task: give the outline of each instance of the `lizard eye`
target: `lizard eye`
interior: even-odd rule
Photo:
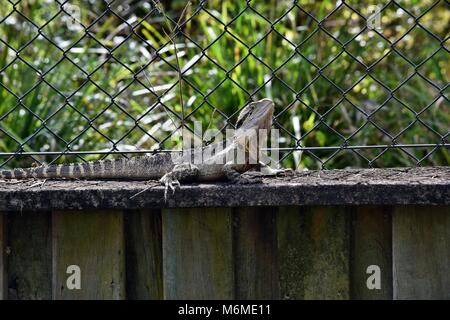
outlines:
[[[254,105],[252,104],[250,104],[241,111],[237,120],[236,125],[237,128],[241,127],[242,125],[246,120],[252,113],[254,109]]]

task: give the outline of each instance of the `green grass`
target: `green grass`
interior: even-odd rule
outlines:
[[[41,1],[23,1],[16,7],[38,26],[60,49],[41,36],[20,52],[20,57],[44,74],[45,82],[11,50],[0,42],[0,69],[13,62],[0,76],[0,128],[0,152],[16,152],[20,143],[24,143],[23,151],[65,151],[69,142],[71,150],[97,150],[170,149],[179,145],[180,136],[170,139],[173,131],[183,123],[192,130],[194,121],[200,121],[204,128],[223,128],[251,98],[271,97],[276,103],[276,127],[282,125],[280,147],[295,147],[298,139],[303,147],[337,147],[347,141],[348,145],[368,145],[391,144],[393,140],[382,132],[388,132],[399,144],[440,143],[440,137],[449,132],[450,116],[449,89],[439,93],[449,82],[448,52],[429,34],[417,27],[395,45],[396,53],[390,49],[390,43],[372,31],[366,31],[345,46],[348,53],[342,51],[341,44],[351,40],[364,26],[364,20],[344,6],[323,22],[324,29],[340,41],[333,40],[326,32],[317,29],[317,22],[296,7],[291,11],[292,1],[252,1],[250,9],[243,1],[206,1],[205,9],[197,12],[198,0],[186,8],[185,16],[193,18],[183,27],[184,36],[179,34],[171,41],[169,37],[174,25],[166,19],[178,20],[185,6],[185,1],[163,2],[164,11],[151,13],[142,24],[135,24],[150,10],[141,4],[126,12],[121,7],[112,7],[133,25],[137,34],[123,42],[131,30],[124,21],[109,13],[89,29],[94,38],[84,36],[84,29],[68,29],[61,13],[47,25],[46,22],[59,11],[58,6],[45,4]],[[302,168],[318,168],[324,160],[326,168],[367,167],[369,161],[379,156],[383,149],[364,149],[357,152],[321,150],[310,154],[297,152],[284,160],[283,165]],[[0,38],[18,51],[38,32],[15,12],[15,21],[7,20],[0,24]],[[393,43],[409,29],[408,15],[391,3],[383,12],[381,34]],[[421,18],[419,22],[443,40],[449,35],[450,11],[443,1]],[[405,151],[392,149],[383,153],[372,165],[380,167],[405,166],[415,163]],[[335,1],[300,1],[302,8],[319,20],[325,17],[334,9]],[[80,2],[82,23],[87,26],[106,9],[101,3],[96,7],[88,7]],[[439,149],[424,161],[424,165],[447,165],[450,160],[449,150]],[[419,15],[433,2],[408,0],[400,3],[415,15]],[[418,65],[417,70],[439,88],[416,75],[400,87],[401,83],[414,73],[414,68],[401,55]],[[410,149],[404,149],[419,160],[434,148]],[[73,157],[36,156],[39,161],[73,161]],[[368,15],[368,8],[357,1],[346,1],[364,15]],[[31,158],[19,158],[6,164],[12,166],[29,164]],[[163,96],[164,108],[147,88]],[[13,9],[7,6],[0,9],[0,20]],[[435,99],[434,104],[417,118],[413,112],[420,112]],[[184,74],[180,91],[178,64]],[[364,65],[369,66],[376,62],[368,76]],[[380,109],[381,105],[389,99],[391,90],[398,101],[392,98]],[[155,59],[153,48],[162,48]],[[367,123],[367,115],[372,113],[372,123]],[[267,20],[277,22],[272,29]]]

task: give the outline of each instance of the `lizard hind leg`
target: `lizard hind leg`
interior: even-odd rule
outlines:
[[[161,183],[165,185],[164,199],[167,200],[167,194],[169,187],[172,191],[172,194],[174,194],[176,187],[180,187],[180,182],[173,176],[172,172],[168,172],[170,173],[165,174],[160,180]]]
[[[160,180],[160,181],[165,187],[164,199],[167,200],[167,194],[169,187],[172,191],[172,194],[174,194],[177,187],[180,188],[180,181],[191,180],[195,178],[198,174],[198,168],[194,165],[190,163],[181,163],[183,164],[178,164],[173,167],[172,171],[164,175]]]

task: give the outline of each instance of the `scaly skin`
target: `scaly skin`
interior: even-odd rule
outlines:
[[[149,156],[139,156],[128,159],[108,160],[83,163],[42,166],[31,168],[8,170],[0,171],[0,179],[23,179],[32,178],[45,179],[66,178],[89,179],[116,179],[149,180],[159,179],[168,188],[174,189],[182,181],[192,180],[199,181],[212,181],[227,179],[245,184],[251,180],[243,178],[241,174],[255,167],[259,167],[258,159],[247,159],[246,163],[240,164],[235,162],[226,162],[226,153],[233,149],[238,149],[248,151],[245,138],[249,131],[257,132],[261,129],[270,130],[274,106],[273,102],[267,98],[253,103],[242,110],[238,118],[236,133],[225,149],[208,157],[210,150],[218,145],[213,145],[205,148],[191,150],[195,153],[201,152],[205,160],[199,164],[192,164],[191,153],[181,154],[160,153]],[[265,167],[265,174],[275,174],[279,172]]]
[[[25,179],[29,178],[48,179],[66,178],[83,179],[123,179],[142,180],[157,179],[162,177],[165,172],[169,172],[173,167],[170,154],[164,153],[160,153],[152,156],[141,156],[128,159],[106,160],[74,164],[68,164],[41,166],[31,168],[8,170],[0,171],[0,178],[9,179]]]

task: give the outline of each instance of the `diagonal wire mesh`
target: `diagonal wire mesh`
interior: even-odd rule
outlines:
[[[194,122],[200,122],[204,128],[215,127],[222,131],[233,125],[239,111],[253,100],[269,96],[277,105],[273,123],[280,133],[279,148],[282,166],[302,168],[384,167],[423,165],[448,165],[450,158],[449,43],[450,1],[376,1],[372,6],[357,1],[192,1],[122,1],[4,0],[0,12],[0,167],[14,167],[46,162],[84,161],[108,157],[129,156],[134,153],[167,152],[174,150],[182,138],[182,129],[195,135]]]

